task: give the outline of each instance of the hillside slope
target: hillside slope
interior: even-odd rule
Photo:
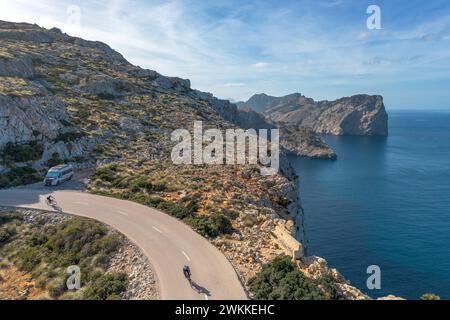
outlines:
[[[272,224],[266,222],[275,218],[294,219],[298,212],[297,179],[295,173],[283,158],[280,173],[273,176],[261,176],[256,165],[210,165],[206,166],[174,165],[171,160],[171,151],[174,144],[170,139],[173,130],[181,128],[192,130],[194,120],[202,120],[205,126],[223,129],[236,127],[232,122],[236,107],[227,101],[216,99],[210,94],[191,89],[188,80],[163,76],[154,71],[142,69],[132,65],[105,44],[71,37],[56,29],[46,30],[35,25],[0,22],[0,129],[2,138],[0,146],[1,167],[0,185],[7,186],[30,182],[52,164],[65,161],[79,167],[89,167],[96,171],[89,185],[91,192],[106,194],[155,206],[180,218],[207,237],[216,237],[222,246],[230,242],[243,244],[233,249],[235,267],[246,278],[257,272],[262,263],[283,252],[271,235]],[[252,229],[243,225],[252,220]],[[231,233],[236,239],[228,240]],[[255,258],[249,261],[249,254]]]
[[[169,139],[174,129],[185,128],[192,132],[194,120],[202,120],[205,128],[235,128],[238,117],[237,107],[228,101],[215,98],[210,94],[191,89],[189,80],[163,76],[156,72],[131,65],[125,58],[105,44],[68,36],[57,29],[48,30],[35,25],[0,22],[0,187],[27,183],[37,179],[51,165],[65,161],[81,168],[95,169],[89,185],[90,192],[127,199],[157,208],[182,220],[214,243],[233,264],[244,284],[261,270],[263,264],[286,251],[273,231],[280,226],[288,233],[293,231],[299,210],[297,177],[286,159],[282,156],[280,172],[272,176],[261,176],[258,165],[174,165],[170,156],[174,143]],[[332,281],[343,282],[338,276]],[[359,296],[352,294],[345,297],[352,298]]]

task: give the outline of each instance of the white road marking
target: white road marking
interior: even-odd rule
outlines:
[[[191,261],[190,257],[183,251],[182,252],[182,253],[186,258],[188,261]]]
[[[156,227],[154,226],[152,226],[153,229],[159,233],[162,234],[163,232]]]
[[[123,211],[118,210],[117,212],[120,214],[127,216],[128,216],[128,213],[127,213]]]
[[[204,293],[205,300],[209,300],[208,296],[205,294]]]

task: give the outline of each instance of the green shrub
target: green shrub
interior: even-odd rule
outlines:
[[[100,99],[105,100],[115,100],[115,96],[111,94],[107,93],[100,93],[98,95],[97,93],[97,97]]]
[[[232,233],[232,225],[230,219],[226,217],[226,216],[222,214],[217,214],[219,215],[212,215],[211,220],[212,224],[217,231],[221,234],[227,234]]]
[[[83,298],[89,300],[108,300],[121,299],[120,294],[126,290],[128,283],[127,275],[124,273],[116,273],[112,274],[104,275],[95,280],[91,285],[89,285],[83,295]]]
[[[14,259],[20,269],[29,272],[33,271],[34,268],[40,264],[41,260],[41,250],[37,247],[25,247],[20,250],[19,251]]]
[[[281,196],[278,201],[278,204],[284,207],[285,207],[290,204],[290,202],[286,197],[282,196]]]
[[[132,182],[133,183],[129,187],[132,192],[138,192],[142,190],[149,192],[153,191],[154,190],[154,186],[153,185],[147,178],[142,177]]]
[[[61,164],[62,160],[60,158],[59,153],[55,152],[56,153],[53,153],[51,158],[47,161],[47,166],[49,167],[53,167],[57,165]]]
[[[289,256],[279,256],[266,265],[264,265],[262,271],[257,274],[254,278],[250,279],[249,283],[250,289],[256,299],[281,300],[308,300],[312,299],[316,300],[321,299],[327,299],[323,292],[313,281],[305,277],[297,268]]]
[[[47,285],[47,289],[49,293],[50,297],[54,298],[55,299],[61,296],[67,289],[67,287],[65,279],[61,278],[58,278],[54,280]]]
[[[93,180],[95,179],[99,179],[108,182],[115,182],[118,177],[118,168],[117,164],[113,164],[109,165],[97,168],[92,178]]]
[[[9,178],[5,175],[4,174],[0,174],[0,189],[9,187],[11,182]]]
[[[10,171],[4,174],[0,174],[0,188],[4,188],[34,183],[40,181],[42,178],[35,170],[30,167],[17,167],[10,170]]]
[[[182,204],[174,202],[168,201],[163,201],[165,200],[158,202],[156,206],[154,207],[156,208],[175,217],[179,219],[184,219],[191,216],[197,211],[198,207],[197,203],[195,201],[191,201],[186,204],[183,206]]]
[[[32,141],[27,144],[15,144],[10,142],[6,144],[6,145],[0,153],[0,157],[2,158],[4,163],[9,164],[7,163],[23,162],[39,160],[42,156],[44,149],[43,145],[35,141]]]
[[[185,210],[185,208],[181,206],[177,203],[169,201],[163,201],[165,202],[161,202],[157,205],[157,209],[158,209],[175,217],[179,219],[183,219],[189,216],[190,214],[188,210]]]
[[[99,251],[103,253],[104,254],[109,254],[117,250],[121,243],[121,242],[117,235],[112,233],[110,233],[105,236],[99,240],[98,241]]]
[[[167,187],[165,183],[160,181],[155,183],[154,183],[152,187],[153,189],[153,191],[158,192],[162,192],[167,190]]]
[[[345,300],[346,298],[336,284],[336,283],[330,276],[326,275],[321,277],[316,280],[315,279],[315,284],[320,287],[328,299],[335,300]]]
[[[23,221],[23,219],[22,215],[15,213],[8,213],[4,214],[1,214],[0,217],[0,226],[9,223],[13,221]]]
[[[258,217],[254,215],[248,214],[244,216],[242,220],[243,225],[247,227],[251,227],[257,223],[258,221]]]
[[[55,141],[62,141],[66,143],[75,141],[85,136],[86,134],[79,132],[68,132],[64,133],[60,133],[56,138]]]
[[[423,300],[439,300],[442,299],[438,296],[434,294],[428,293],[424,294],[423,294],[420,299]]]
[[[201,235],[213,238],[219,235],[219,233],[208,217],[200,216],[196,216],[194,217],[189,217],[183,220],[185,223],[189,225]]]
[[[240,213],[235,210],[227,208],[224,208],[220,210],[221,214],[225,215],[228,218],[232,220],[236,219],[239,215],[239,214]]]
[[[12,237],[16,234],[16,230],[13,228],[0,228],[0,245],[1,247],[4,243],[5,244],[10,241]]]

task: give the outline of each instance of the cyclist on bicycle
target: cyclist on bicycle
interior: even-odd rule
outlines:
[[[49,204],[53,204],[55,201],[56,200],[52,194],[51,194],[46,198]]]
[[[190,282],[191,278],[191,271],[188,265],[185,265],[183,268],[183,273],[186,279],[188,279]]]

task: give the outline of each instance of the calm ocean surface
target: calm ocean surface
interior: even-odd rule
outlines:
[[[338,161],[316,160],[291,157],[292,162],[300,177],[301,197],[306,214],[305,222],[310,254],[321,256],[327,259],[330,265],[337,268],[354,285],[373,297],[392,294],[415,300],[427,292],[435,293],[446,299],[450,299],[450,112],[400,111],[389,111],[389,134],[388,138],[346,137],[326,137],[327,141],[338,153]],[[381,269],[381,290],[368,290],[366,286],[366,270],[369,265],[378,265]]]

